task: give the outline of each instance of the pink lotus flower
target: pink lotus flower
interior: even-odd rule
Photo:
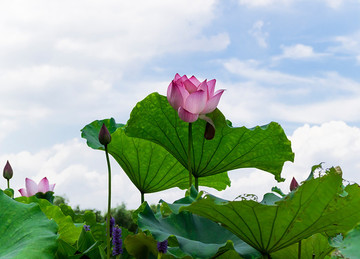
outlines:
[[[178,111],[179,116],[183,121],[191,123],[191,122],[195,122],[198,118],[206,120],[214,126],[212,120],[204,115],[214,111],[215,110],[224,91],[225,90],[219,90],[214,93],[215,86],[216,80],[214,79],[209,81],[205,80],[206,81],[201,82],[194,76],[188,79],[186,75],[182,76],[182,77],[177,73],[174,78],[168,87],[167,94],[167,98],[170,104],[174,109]]]
[[[38,184],[34,181],[28,178],[25,179],[25,185],[26,189],[24,188],[19,189],[19,191],[21,194],[21,196],[29,197],[34,195],[39,192],[45,193],[49,191],[53,191],[55,186],[55,184],[53,184],[49,185],[49,182],[47,178],[45,176]]]

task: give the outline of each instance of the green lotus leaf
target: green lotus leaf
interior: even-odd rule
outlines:
[[[161,205],[160,206],[161,214],[165,216],[167,216],[173,213],[177,214],[179,213],[179,209],[184,206],[187,206],[199,199],[200,199],[203,193],[202,191],[200,192],[197,191],[194,186],[190,186],[192,187],[188,189],[185,194],[185,197],[175,201],[171,204],[166,202],[162,200],[160,200]]]
[[[285,248],[317,233],[325,233],[329,236],[334,236],[338,233],[345,233],[356,225],[360,220],[360,189],[357,184],[349,185],[345,188],[347,195],[343,196],[344,190],[342,183],[342,177],[338,170],[331,168],[324,176],[307,180],[293,192],[273,204],[267,205],[250,200],[225,202],[207,194],[204,199],[200,199],[193,203],[187,207],[182,207],[179,211],[186,210],[220,223],[250,245],[265,254],[269,254]]]
[[[345,238],[342,238],[339,236],[332,241],[331,244],[332,245],[338,249],[342,255],[346,258],[356,259],[360,259],[359,246],[360,248],[360,224],[353,229],[351,230],[346,234]]]
[[[57,249],[57,231],[58,227],[54,221],[48,219],[41,210],[38,204],[24,204],[16,201],[10,198],[1,191],[0,192],[0,245],[0,258],[10,258],[14,259],[21,258],[33,259],[44,258],[53,258]]]
[[[28,204],[33,203],[37,203],[40,207],[43,212],[47,217],[48,219],[52,219],[56,222],[59,227],[58,231],[59,235],[59,238],[68,243],[72,245],[77,241],[82,230],[81,226],[79,227],[75,226],[73,221],[71,217],[65,215],[59,207],[52,204],[46,199],[38,199],[35,195],[30,197],[20,197],[16,198],[17,201]]]
[[[138,225],[140,229],[150,231],[156,240],[161,241],[170,238],[169,244],[176,244],[185,254],[193,257],[194,258],[210,258],[214,256],[220,251],[224,254],[224,248],[228,246],[228,242],[233,242],[233,247],[239,254],[245,258],[250,258],[260,256],[262,255],[253,248],[241,240],[232,233],[211,220],[183,211],[178,214],[172,214],[167,217],[156,217],[150,207],[146,204],[144,207],[143,211],[138,214]]]
[[[94,149],[104,150],[104,146],[101,145],[97,137],[103,122],[108,127],[112,138],[111,142],[108,146],[108,152],[111,154],[141,193],[151,193],[160,191],[175,187],[185,189],[189,187],[189,178],[187,170],[169,153],[162,147],[152,142],[142,139],[129,137],[125,135],[123,124],[116,124],[114,119],[105,119],[107,120],[95,121],[86,126],[82,130],[82,137],[86,139],[88,146]],[[205,181],[206,186],[213,187],[219,190],[224,190],[230,181],[226,173],[212,179]]]
[[[245,127],[231,127],[221,112],[217,109],[208,115],[214,122],[216,129],[215,137],[211,140],[205,140],[204,135],[206,122],[200,119],[192,124],[193,143],[192,150],[192,172],[195,177],[203,177],[220,173],[239,168],[257,168],[272,173],[278,181],[282,181],[280,174],[285,161],[293,161],[294,155],[291,149],[291,145],[280,125],[273,122],[264,126],[249,129]],[[129,120],[125,129],[127,136],[146,139],[156,143],[162,146],[167,150],[186,168],[188,167],[188,124],[180,119],[177,113],[169,104],[166,97],[153,92],[147,97],[136,105],[132,112]]]
[[[151,236],[148,236],[144,233],[139,233],[135,235],[129,235],[125,238],[124,243],[128,253],[136,258],[152,258],[156,259],[157,257],[157,243],[155,239]]]
[[[320,233],[319,233],[301,241],[301,259],[312,259],[314,258],[319,259],[323,259],[327,257],[335,248],[329,245],[328,237]],[[285,258],[290,259],[298,259],[299,244],[297,243],[271,254],[271,259],[281,259]]]

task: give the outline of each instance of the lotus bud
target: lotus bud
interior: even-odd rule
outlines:
[[[104,122],[100,130],[98,138],[99,138],[99,142],[103,145],[105,146],[109,144],[111,141],[111,135],[109,131],[105,125]]]
[[[10,180],[13,176],[13,171],[11,166],[9,162],[8,160],[3,170],[3,177],[8,180]]]
[[[298,188],[299,185],[295,178],[293,177],[291,182],[290,185],[290,191],[292,191]]]
[[[159,253],[161,253],[165,254],[167,251],[168,246],[168,242],[169,241],[165,240],[161,242],[157,242],[157,248]]]
[[[213,125],[211,125],[208,121],[206,124],[205,131],[204,135],[205,139],[210,140],[214,138],[215,134],[215,129]]]

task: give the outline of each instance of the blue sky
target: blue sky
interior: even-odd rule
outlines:
[[[55,188],[56,194],[66,194],[72,205],[105,209],[106,183],[104,159],[101,153],[87,148],[84,140],[80,138],[80,129],[94,120],[112,117],[124,124],[136,103],[155,90],[165,95],[168,84],[176,73],[196,76],[201,79],[217,79],[217,89],[226,89],[218,107],[234,125],[252,127],[275,121],[280,123],[291,140],[296,157],[294,163],[286,163],[283,174],[287,181],[281,185],[285,190],[293,175],[303,181],[314,163],[326,162],[325,167],[341,165],[346,179],[360,182],[358,155],[360,151],[360,25],[360,0],[318,0],[314,1],[276,0],[255,0],[221,1],[217,0],[151,1],[75,1],[16,0],[0,2],[0,165],[10,160],[15,172],[13,182],[14,190],[23,187],[25,176],[39,181],[44,175],[57,184]],[[270,174],[251,169],[231,171],[232,187],[219,195],[231,199],[242,193],[255,193],[260,196],[276,183]],[[137,207],[138,194],[119,167],[114,163],[114,205],[126,202],[131,207]],[[171,199],[178,198],[182,190],[148,195],[150,202],[157,202],[164,194]],[[0,188],[6,188],[4,180]]]

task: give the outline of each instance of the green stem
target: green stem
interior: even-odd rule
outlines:
[[[145,201],[144,197],[144,193],[142,191],[141,193],[141,204]]]
[[[10,179],[7,179],[7,188],[10,189]]]
[[[198,177],[195,176],[195,187],[197,191],[199,190],[198,183]]]
[[[189,179],[189,185],[190,189],[192,185],[192,178],[191,161],[191,155],[192,139],[192,123],[189,123],[188,132],[188,163]]]
[[[298,243],[298,259],[301,259],[301,239]]]
[[[105,145],[105,151],[108,169],[108,204],[107,223],[107,258],[110,259],[111,250],[110,243],[110,223],[111,205],[111,170],[109,157],[107,147],[107,145]]]

